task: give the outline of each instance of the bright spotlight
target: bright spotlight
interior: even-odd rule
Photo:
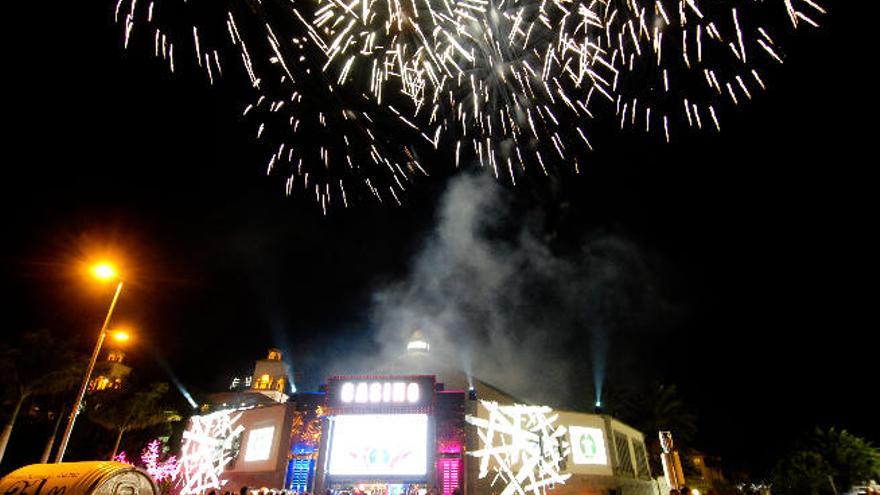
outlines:
[[[112,331],[111,334],[112,338],[117,342],[122,343],[129,341],[131,337],[129,333],[123,330]]]

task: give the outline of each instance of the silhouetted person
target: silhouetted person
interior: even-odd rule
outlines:
[[[239,495],[248,495],[249,489],[248,491],[248,486],[242,486],[239,491]]]
[[[216,492],[214,490],[210,490],[212,491],[209,491],[207,495],[216,495]]]

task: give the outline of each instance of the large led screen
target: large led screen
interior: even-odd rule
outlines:
[[[376,415],[362,414],[364,415],[340,415],[335,417],[330,447],[328,473],[333,476],[350,476],[355,475],[378,476],[424,476],[427,472],[427,455],[428,423],[427,416],[423,414],[398,414]]]

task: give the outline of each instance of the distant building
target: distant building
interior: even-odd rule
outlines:
[[[133,369],[123,363],[125,356],[123,352],[117,349],[111,349],[108,353],[106,359],[97,366],[98,373],[89,381],[88,388],[89,392],[96,392],[106,390],[116,390],[122,388],[126,379]]]
[[[720,467],[720,458],[708,455],[702,452],[690,448],[684,455],[684,461],[688,466],[689,473],[687,479],[688,486],[698,488],[703,492],[724,485],[727,481]]]
[[[460,361],[436,354],[421,331],[415,331],[398,357],[386,360],[381,366],[354,374],[329,377],[317,393],[286,394],[289,369],[276,349],[270,350],[267,359],[258,360],[249,380],[233,381],[232,391],[211,395],[201,415],[192,417],[184,435],[181,453],[181,495],[203,495],[211,490],[236,492],[247,486],[253,493],[265,489],[339,495],[358,492],[374,495],[424,495],[430,488],[440,495],[657,495],[658,488],[651,475],[643,433],[607,415],[559,410],[529,403],[474,377],[452,364]]]
[[[290,367],[283,359],[282,351],[275,348],[270,348],[265,359],[256,360],[251,374],[244,377],[234,377],[231,382],[227,391],[207,395],[199,408],[202,413],[225,409],[274,405],[286,403],[289,399],[288,390],[291,385],[289,381]]]
[[[277,349],[273,348],[269,350],[267,358],[256,361],[252,381],[252,388],[257,391],[278,402],[286,402],[288,398],[286,387],[290,370],[288,364],[283,361],[282,356],[282,352]]]

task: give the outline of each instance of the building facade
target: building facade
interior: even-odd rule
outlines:
[[[329,377],[318,392],[287,395],[285,390],[261,384],[277,384],[289,371],[274,348],[266,360],[257,361],[250,389],[215,395],[205,414],[193,417],[185,433],[181,460],[183,467],[180,483],[182,495],[204,494],[211,490],[237,492],[242,488],[328,494],[423,495],[429,491],[442,495],[610,494],[643,495],[658,493],[651,476],[643,434],[610,416],[570,411],[559,411],[518,400],[492,386],[454,369],[425,374],[425,366],[430,367],[427,341],[419,334],[419,344],[408,343],[410,357],[417,352],[418,364],[411,375],[397,372]],[[407,366],[406,359],[394,364],[396,372]]]

